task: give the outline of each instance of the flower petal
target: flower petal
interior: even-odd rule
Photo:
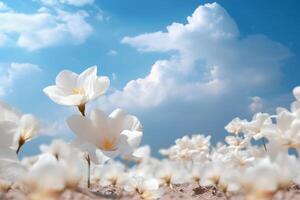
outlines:
[[[70,90],[73,88],[75,88],[77,85],[77,81],[78,75],[75,73],[71,71],[67,70],[63,70],[57,75],[56,80],[56,84],[58,87]]]
[[[3,102],[0,102],[0,111],[1,109],[0,116],[0,121],[10,121],[15,122],[19,121],[19,119],[22,114],[17,110],[13,108],[7,104]]]
[[[102,77],[99,77],[93,81],[93,88],[94,92],[93,90],[94,95],[93,98],[95,98],[99,96],[104,94],[107,90],[109,88],[110,82],[109,78],[104,76],[100,76]]]
[[[92,81],[96,79],[97,77],[97,66],[93,66],[87,69],[79,75],[77,82],[78,86],[79,86],[85,89],[86,90],[91,90],[91,85]]]
[[[135,116],[129,115],[123,110],[121,109],[116,109],[109,115],[110,119],[110,123],[111,133],[114,134],[120,134],[123,130],[138,131],[142,131],[142,126],[140,122]]]
[[[295,98],[299,101],[300,101],[300,86],[296,87],[293,89],[293,94]]]
[[[102,110],[98,109],[95,109],[91,111],[90,118],[92,122],[96,128],[98,133],[102,136],[105,135],[109,135],[110,133],[108,127],[108,116]]]
[[[43,89],[44,92],[50,99],[56,103],[61,105],[72,106],[77,106],[81,104],[83,100],[83,97],[80,95],[71,95],[66,93],[66,92],[59,88],[55,86],[49,86]]]
[[[122,155],[126,155],[130,154],[140,145],[143,134],[142,132],[138,131],[132,131],[124,130],[121,134],[119,144],[119,149]]]
[[[66,121],[70,129],[80,138],[93,144],[97,146],[100,141],[100,139],[99,135],[94,126],[91,120],[85,117],[78,115],[73,115],[66,120]]]
[[[13,122],[6,121],[2,121],[1,123],[0,121],[0,127],[1,135],[0,146],[1,148],[4,147],[3,149],[7,148],[13,145],[14,137],[14,135],[17,130],[17,124]]]

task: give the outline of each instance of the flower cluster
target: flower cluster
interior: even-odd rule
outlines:
[[[86,107],[89,102],[104,94],[109,85],[109,79],[105,77],[97,77],[97,67],[91,67],[79,75],[70,71],[63,71],[56,77],[56,85],[47,87],[44,91],[48,97],[58,104],[77,107],[79,112],[67,118],[66,122],[71,131],[76,135],[75,139],[69,142],[54,139],[50,145],[40,145],[41,154],[19,160],[18,155],[23,145],[39,133],[41,127],[40,122],[33,115],[23,114],[4,103],[0,103],[0,125],[1,135],[0,148],[0,196],[10,190],[20,191],[31,199],[56,199],[67,190],[75,191],[81,189],[89,188],[88,192],[100,187],[118,189],[122,191],[120,195],[138,196],[142,199],[157,199],[162,197],[166,191],[174,191],[177,185],[190,184],[197,188],[202,188],[213,194],[220,193],[227,197],[238,194],[243,194],[248,199],[272,199],[276,193],[287,190],[296,185],[300,185],[300,161],[298,156],[300,152],[300,87],[295,88],[293,92],[296,99],[291,105],[290,109],[277,108],[276,114],[256,113],[251,120],[235,118],[225,127],[229,134],[223,142],[212,145],[210,141],[211,137],[202,135],[185,136],[176,140],[174,146],[159,151],[166,159],[159,160],[151,156],[151,149],[148,145],[139,147],[143,135],[142,126],[137,117],[127,114],[123,109],[116,109],[110,114],[105,113],[101,108],[94,108],[86,114]],[[296,153],[289,153],[291,149]]]

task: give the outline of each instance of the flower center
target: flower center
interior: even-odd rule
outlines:
[[[101,149],[108,151],[111,151],[115,149],[115,139],[102,138],[104,139],[102,140],[100,145]]]
[[[153,199],[153,196],[151,192],[149,191],[143,191],[141,195],[141,198],[147,200]]]
[[[72,91],[73,94],[82,95],[82,96],[85,95],[85,91],[83,89],[79,88],[73,88]]]
[[[21,129],[20,132],[21,132],[20,137],[22,140],[26,141],[32,138],[32,135],[31,131],[30,131],[26,129]]]

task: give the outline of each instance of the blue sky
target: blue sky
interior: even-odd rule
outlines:
[[[53,84],[56,74],[63,69],[69,69],[79,73],[91,65],[98,65],[100,75],[110,76],[111,88],[107,95],[88,107],[100,107],[108,112],[117,107],[122,107],[139,117],[144,126],[143,144],[150,144],[155,152],[160,148],[170,146],[176,138],[188,134],[212,134],[214,142],[222,139],[225,134],[223,127],[234,117],[250,118],[254,112],[262,111],[273,112],[278,105],[287,106],[292,100],[291,89],[299,84],[300,28],[299,2],[295,0],[282,1],[278,0],[261,1],[257,0],[246,1],[232,0],[212,1],[188,0],[155,0],[151,1],[131,0],[124,1],[110,0],[39,0],[25,1],[21,0],[9,1],[1,0],[0,8],[0,98],[23,111],[36,114],[49,127],[47,133],[54,136],[42,136],[26,146],[24,154],[36,153],[40,142],[48,142],[52,137],[73,138],[64,124],[64,119],[77,110],[63,107],[53,103],[43,94],[42,89],[47,86]]]

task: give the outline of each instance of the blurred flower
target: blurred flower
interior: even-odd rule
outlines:
[[[40,130],[40,123],[37,118],[30,114],[23,114],[8,105],[4,103],[0,103],[0,128],[3,134],[3,140],[0,144],[0,147],[6,148],[6,152],[12,149],[18,153],[19,153],[20,149],[25,143],[35,137]],[[7,153],[7,155],[11,155],[11,153]]]
[[[131,155],[124,155],[122,158],[123,160],[128,161],[134,161],[138,164],[139,164],[143,162],[147,162],[148,158],[149,160],[151,156],[151,149],[149,145],[146,145],[139,147],[133,151]]]
[[[62,140],[58,139],[54,139],[50,145],[48,145],[42,144],[40,147],[41,152],[46,154],[48,153],[53,155],[57,160],[64,159],[68,158],[74,149],[71,148],[69,144],[68,144]]]
[[[239,119],[241,118],[234,118],[226,127],[225,125],[225,129],[230,133],[236,134],[237,135],[242,132],[243,127],[245,122],[247,121],[243,120]]]
[[[111,162],[107,164],[102,168],[101,167],[100,181],[100,185],[103,186],[112,186],[114,187],[119,186],[123,186],[125,183],[127,179],[127,176],[125,172],[125,166],[119,162]]]
[[[210,145],[210,140],[211,136],[198,135],[194,135],[190,138],[189,136],[185,136],[175,141],[175,145],[172,146],[168,149],[164,149],[160,150],[161,154],[169,157],[169,159],[179,161],[195,161],[197,160],[203,162],[207,159],[207,155],[209,151]]]
[[[254,115],[252,121],[248,121],[244,123],[243,130],[243,132],[249,136],[250,136],[256,140],[260,139],[264,137],[264,135],[262,131],[263,128],[268,126],[272,124],[272,122],[269,114],[265,113],[258,113]]]
[[[128,182],[124,187],[125,191],[130,192],[135,192],[139,195],[141,199],[149,200],[161,198],[163,194],[163,190],[159,188],[159,184],[158,180],[153,178],[149,179],[146,179],[142,177],[131,177]]]
[[[63,160],[58,160],[54,155],[46,153],[41,155],[32,167],[30,167],[28,173],[26,173],[22,179],[26,191],[28,192],[31,199],[55,199],[67,188],[74,188],[78,187],[83,176],[81,170],[82,172],[82,166],[78,158],[77,154],[68,155],[70,156]]]
[[[155,171],[155,177],[159,180],[160,184],[160,185],[165,186],[172,188],[174,184],[180,184],[184,183],[188,180],[187,171],[185,171],[185,169],[177,163],[175,162],[165,160],[158,165]]]

